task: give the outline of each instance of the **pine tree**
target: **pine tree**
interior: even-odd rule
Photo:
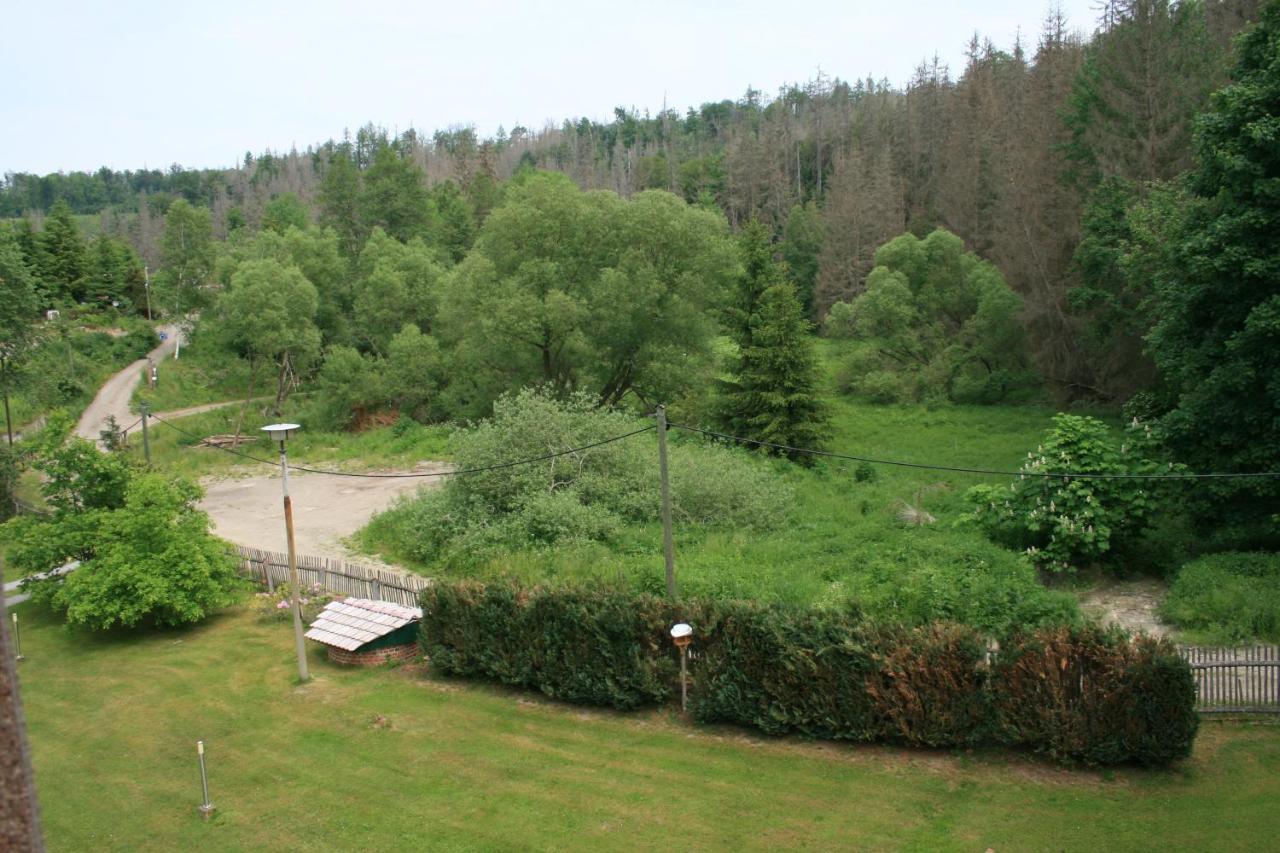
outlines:
[[[38,272],[47,293],[59,300],[74,300],[82,296],[82,287],[87,267],[86,250],[70,208],[65,201],[59,200],[53,206],[42,230],[38,236],[40,266]]]
[[[740,279],[738,297],[727,318],[730,332],[740,348],[732,380],[721,382],[720,419],[726,429],[736,435],[770,443],[813,448],[819,447],[829,435],[829,414],[818,394],[818,369],[808,322],[794,286],[783,279],[783,272],[775,262],[764,227],[754,221],[745,228],[738,242],[745,271]],[[788,457],[806,462],[812,457],[788,453]]]

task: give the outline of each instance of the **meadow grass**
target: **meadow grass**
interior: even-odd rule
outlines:
[[[1027,607],[1048,607],[1068,616],[1076,611],[1073,597],[1064,592],[1044,592],[1022,557],[988,541],[979,531],[957,525],[965,511],[964,490],[979,482],[1006,482],[1010,479],[876,465],[873,480],[858,480],[856,462],[823,459],[810,468],[773,460],[779,478],[794,490],[795,498],[788,523],[772,531],[710,529],[676,522],[676,562],[681,591],[689,595],[769,599],[798,604],[839,604],[854,598],[875,612],[913,618],[959,617],[995,629]],[[1048,428],[1054,410],[1034,407],[978,406],[871,405],[840,396],[832,400],[834,434],[827,448],[841,453],[911,462],[1017,470],[1028,449],[1034,449]],[[428,575],[490,577],[513,575],[529,581],[552,580],[621,579],[656,592],[663,590],[661,531],[656,506],[652,524],[627,526],[614,542],[509,551],[468,563],[416,562],[411,553],[412,528],[404,523],[406,510],[395,509],[378,517],[355,538],[358,545]],[[938,521],[917,528],[897,518],[904,505],[918,500]],[[654,477],[657,473],[656,440],[647,432],[628,440],[654,444]],[[701,437],[673,430],[672,442],[703,442]],[[673,466],[670,477],[676,482],[682,471]]]
[[[563,705],[529,694],[435,677],[415,666],[358,670],[339,668],[310,647],[311,683],[297,686],[289,626],[237,609],[193,629],[99,637],[70,630],[28,605],[21,606],[25,655],[20,677],[49,850],[444,849],[772,849],[777,848],[963,850],[1108,849],[1232,850],[1265,848],[1280,830],[1280,726],[1205,724],[1191,759],[1173,770],[1070,771],[1005,751],[951,753],[766,738],[740,729],[691,727],[669,708],[622,714]],[[215,818],[206,824],[197,815],[200,793],[195,740],[205,739]]]

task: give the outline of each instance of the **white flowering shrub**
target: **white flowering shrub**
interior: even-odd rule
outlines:
[[[1150,523],[1162,499],[1171,498],[1171,490],[1160,482],[1127,476],[1180,472],[1180,467],[1152,460],[1154,445],[1150,428],[1135,419],[1126,429],[1123,440],[1117,441],[1104,423],[1093,417],[1059,414],[1043,444],[1028,454],[1018,478],[1005,486],[976,486],[965,494],[973,509],[966,519],[980,526],[994,541],[1023,550],[1037,567],[1057,573],[1083,566],[1108,562],[1120,545],[1140,534]],[[1098,474],[1104,477],[1053,476],[1066,473]]]

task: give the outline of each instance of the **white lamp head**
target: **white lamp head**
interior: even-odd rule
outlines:
[[[691,626],[685,623],[679,623],[671,628],[670,634],[676,646],[683,648],[689,645],[691,641],[693,630]]]
[[[262,427],[261,430],[268,433],[270,438],[282,442],[291,437],[293,433],[300,429],[300,425],[292,423],[277,423]]]

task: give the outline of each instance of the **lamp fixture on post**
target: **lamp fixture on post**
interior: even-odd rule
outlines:
[[[286,442],[301,426],[291,423],[276,423],[261,428],[273,439],[278,441],[282,476],[283,506],[286,531],[294,629],[299,678],[303,682],[310,680],[306,658],[301,612],[299,583],[297,569],[292,509],[289,485]]]
[[[680,652],[681,691],[682,705],[682,712],[687,711],[687,660],[688,648],[692,639],[693,630],[691,626],[685,623],[678,623],[671,628],[670,632],[673,642]]]

